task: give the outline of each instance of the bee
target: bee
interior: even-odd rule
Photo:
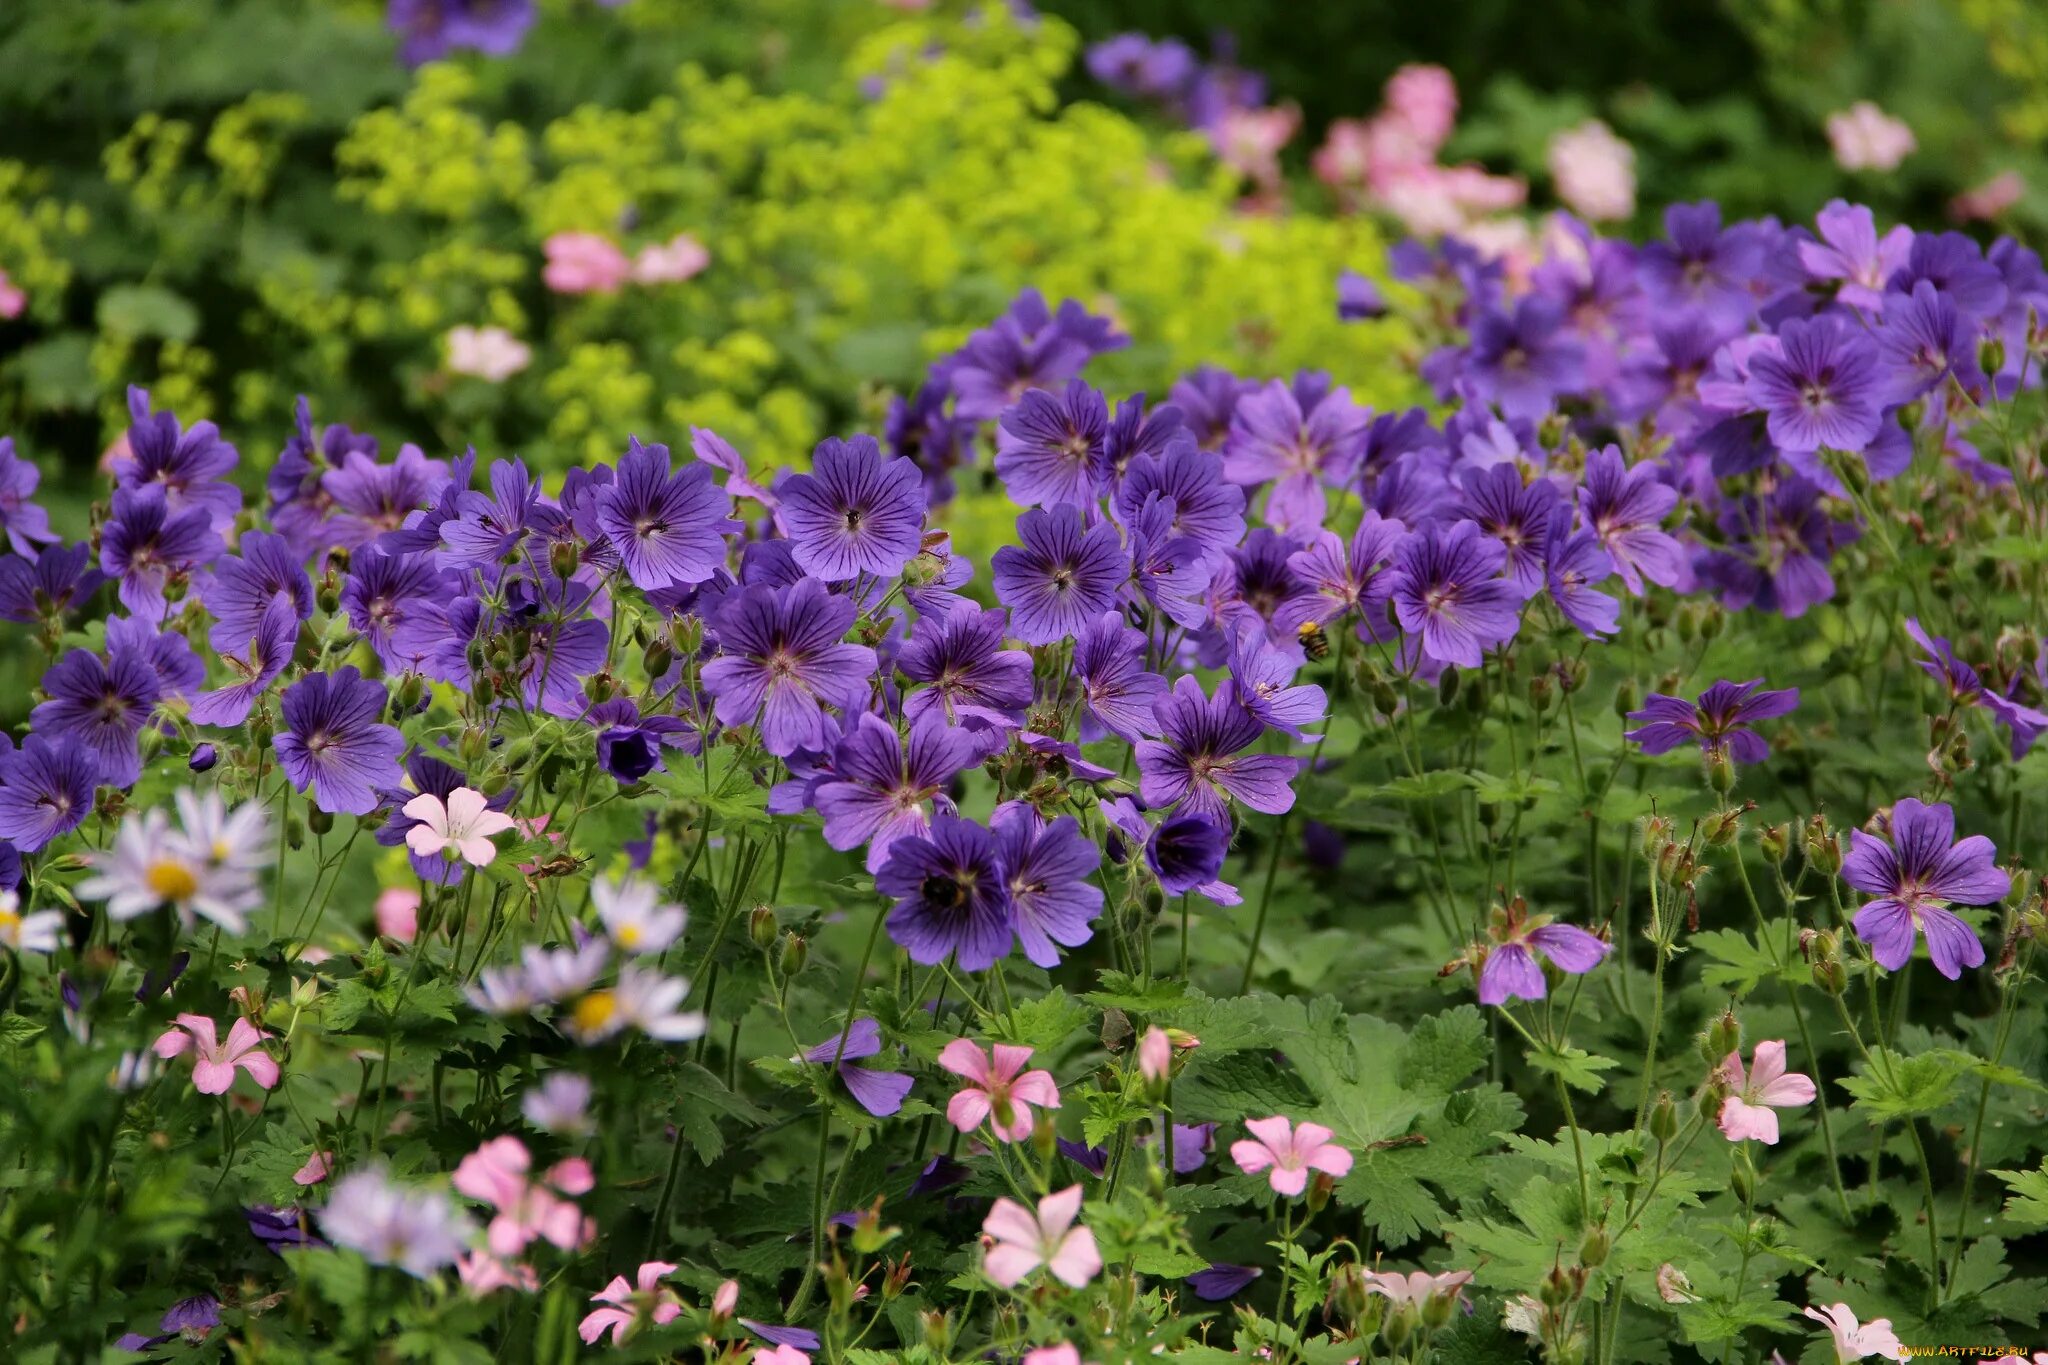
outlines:
[[[1297,632],[1299,642],[1309,661],[1320,661],[1328,657],[1330,650],[1329,639],[1320,624],[1308,620],[1299,626]]]

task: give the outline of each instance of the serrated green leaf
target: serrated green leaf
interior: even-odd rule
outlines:
[[[1854,1108],[1884,1120],[1903,1119],[1936,1112],[1948,1102],[1962,1073],[1951,1052],[1929,1051],[1908,1058],[1882,1048],[1875,1050],[1873,1063],[1859,1063],[1857,1074],[1841,1078],[1841,1085],[1856,1097]]]
[[[1574,1046],[1557,1046],[1544,1042],[1524,1053],[1531,1065],[1557,1076],[1571,1087],[1595,1094],[1604,1088],[1605,1081],[1602,1073],[1619,1065],[1619,1060],[1590,1053]]]
[[[987,1032],[993,1040],[1028,1046],[1049,1059],[1077,1036],[1085,1037],[1095,1014],[1089,1006],[1068,995],[1063,988],[1056,987],[1037,999],[1021,1002],[989,1022]]]
[[[2033,1171],[1994,1170],[1990,1172],[2008,1186],[2009,1194],[2004,1210],[2005,1217],[2026,1226],[2048,1226],[2048,1165]]]
[[[45,1031],[46,1026],[20,1015],[11,1013],[0,1016],[0,1044],[15,1045],[26,1043]]]

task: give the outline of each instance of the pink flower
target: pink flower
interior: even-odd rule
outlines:
[[[720,1284],[714,1293],[711,1303],[711,1315],[716,1320],[730,1319],[736,1312],[739,1298],[739,1285],[736,1280],[728,1279]]]
[[[195,1089],[201,1094],[222,1095],[232,1087],[236,1068],[244,1069],[261,1089],[270,1090],[280,1080],[279,1064],[259,1047],[263,1040],[273,1036],[259,1029],[246,1018],[236,1017],[224,1045],[217,1041],[216,1025],[212,1019],[191,1014],[178,1014],[173,1027],[157,1038],[152,1049],[160,1058],[169,1059],[192,1050],[195,1058],[193,1076]]]
[[[616,1276],[603,1290],[592,1296],[591,1302],[609,1305],[590,1312],[579,1324],[579,1335],[586,1344],[594,1343],[608,1329],[612,1335],[612,1344],[616,1347],[644,1322],[663,1325],[677,1317],[682,1311],[681,1301],[674,1291],[659,1284],[660,1280],[678,1268],[675,1264],[650,1261],[640,1265],[636,1273],[636,1287],[630,1287],[623,1276]]]
[[[1272,1189],[1283,1196],[1299,1196],[1306,1188],[1310,1169],[1341,1178],[1351,1170],[1354,1158],[1345,1148],[1330,1141],[1333,1131],[1319,1124],[1305,1122],[1296,1127],[1286,1117],[1277,1116],[1264,1119],[1247,1121],[1246,1127],[1254,1139],[1233,1142],[1230,1154],[1241,1170],[1250,1174],[1270,1169],[1269,1181]]]
[[[1432,1274],[1418,1270],[1404,1274],[1399,1272],[1365,1271],[1363,1277],[1369,1292],[1378,1293],[1396,1305],[1421,1306],[1440,1295],[1458,1296],[1473,1277],[1472,1271],[1457,1271]]]
[[[407,943],[412,942],[417,933],[417,917],[421,897],[416,889],[401,887],[390,887],[381,891],[375,903],[375,920],[379,936]]]
[[[1547,162],[1559,200],[1588,221],[1622,220],[1634,215],[1636,199],[1635,153],[1630,143],[1616,136],[1605,123],[1595,119],[1555,134],[1548,149]]]
[[[500,383],[528,367],[532,358],[531,348],[502,327],[458,325],[449,330],[445,338],[448,368],[452,373],[480,378],[490,383]]]
[[[566,1251],[585,1245],[595,1234],[594,1223],[564,1196],[582,1195],[595,1186],[587,1161],[570,1157],[547,1170],[539,1181],[528,1180],[531,1158],[524,1144],[515,1137],[503,1136],[486,1142],[458,1164],[452,1182],[458,1191],[498,1209],[488,1228],[488,1246],[495,1255],[505,1259],[519,1254],[538,1237]]]
[[[1149,1082],[1162,1082],[1168,1078],[1172,1057],[1172,1047],[1171,1042],[1164,1030],[1155,1025],[1148,1028],[1139,1040],[1137,1051],[1140,1074]]]
[[[1232,108],[1226,111],[1211,131],[1211,140],[1219,159],[1252,180],[1269,185],[1277,182],[1281,173],[1276,159],[1279,151],[1293,137],[1301,122],[1300,109],[1290,106],[1253,109]]]
[[[461,1256],[456,1265],[459,1280],[474,1297],[482,1298],[500,1289],[508,1288],[520,1292],[537,1292],[539,1285],[537,1271],[523,1263],[505,1261],[485,1251],[473,1251]]]
[[[1825,128],[1838,166],[1849,171],[1874,170],[1887,172],[1896,168],[1918,145],[1909,125],[1890,116],[1871,101],[1858,101],[1848,109],[1828,115]]]
[[[428,792],[409,799],[402,809],[404,815],[418,822],[407,830],[406,841],[413,852],[425,858],[453,850],[464,861],[478,868],[490,865],[498,852],[490,836],[514,828],[513,817],[488,808],[488,799],[480,791],[464,786],[452,790],[445,801]]]
[[[560,232],[549,237],[543,245],[547,260],[543,273],[544,282],[554,292],[567,294],[614,293],[630,276],[631,263],[617,245],[599,234],[584,232]]]
[[[1856,1316],[1844,1302],[1826,1308],[1810,1306],[1803,1310],[1805,1316],[1826,1324],[1833,1338],[1839,1365],[1875,1354],[1891,1359],[1906,1360],[1907,1356],[1888,1319],[1878,1319],[1860,1326]]]
[[[315,1151],[307,1161],[293,1176],[294,1183],[303,1186],[310,1186],[326,1180],[332,1171],[333,1151]]]
[[[633,263],[632,278],[642,284],[685,282],[700,273],[710,264],[710,252],[690,234],[679,234],[667,243],[643,247]]]
[[[1995,218],[2017,204],[2025,192],[2025,184],[2018,172],[2007,170],[1988,181],[1955,197],[1948,206],[1951,216],[1958,221],[1987,220]]]
[[[1800,1073],[1787,1074],[1785,1060],[1786,1044],[1781,1040],[1759,1042],[1754,1049],[1753,1062],[1746,1078],[1739,1052],[1731,1052],[1718,1069],[1732,1093],[1725,1100],[1718,1119],[1721,1131],[1730,1141],[1757,1140],[1772,1146],[1779,1140],[1779,1123],[1775,1108],[1804,1106],[1814,1101],[1817,1091],[1812,1079]]]
[[[811,1365],[811,1356],[794,1346],[782,1343],[756,1349],[751,1357],[751,1365]]]
[[[10,278],[5,270],[0,270],[0,319],[12,319],[19,316],[24,310],[26,305],[26,295]]]
[[[1384,86],[1384,109],[1413,136],[1426,157],[1432,158],[1451,132],[1459,106],[1454,78],[1446,68],[1430,64],[1407,64],[1397,70]]]
[[[1006,1289],[1014,1287],[1042,1265],[1057,1279],[1075,1289],[1086,1285],[1102,1269],[1102,1262],[1092,1231],[1075,1225],[1084,1194],[1078,1184],[1041,1200],[1036,1212],[1010,1199],[999,1197],[985,1220],[982,1231],[992,1242],[985,1251],[984,1267],[990,1278]]]
[[[972,1133],[986,1120],[1000,1139],[1015,1142],[1030,1137],[1034,1129],[1032,1106],[1053,1110],[1061,1107],[1057,1085],[1050,1073],[1042,1069],[1024,1070],[1032,1054],[1031,1048],[1005,1044],[994,1044],[993,1058],[978,1045],[964,1038],[949,1043],[940,1053],[937,1061],[945,1069],[968,1080],[968,1084],[952,1096],[947,1108],[947,1119],[963,1133]]]
[[[1063,1344],[1037,1348],[1027,1352],[1023,1357],[1022,1365],[1084,1365],[1078,1349],[1071,1345]]]

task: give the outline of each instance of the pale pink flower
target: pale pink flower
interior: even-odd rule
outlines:
[[[969,1083],[951,1097],[946,1111],[948,1120],[963,1133],[972,1133],[986,1120],[999,1138],[1016,1143],[1030,1137],[1034,1128],[1032,1106],[1051,1110],[1061,1107],[1057,1085],[1050,1073],[1042,1069],[1024,1070],[1032,1055],[1031,1048],[1006,1044],[994,1044],[993,1057],[972,1041],[962,1038],[949,1043],[937,1057],[941,1067],[963,1078]]]
[[[1272,1190],[1285,1196],[1298,1196],[1305,1191],[1311,1169],[1339,1178],[1349,1173],[1353,1164],[1352,1153],[1331,1141],[1332,1129],[1306,1121],[1297,1127],[1281,1116],[1245,1122],[1253,1140],[1234,1141],[1230,1154],[1241,1170],[1249,1174],[1270,1170],[1269,1180]]]
[[[1448,69],[1432,64],[1407,64],[1398,69],[1384,86],[1384,108],[1412,134],[1431,157],[1448,137],[1454,125],[1458,107],[1458,99],[1454,79]]]
[[[1810,1306],[1803,1310],[1804,1315],[1827,1326],[1833,1338],[1839,1365],[1874,1355],[1901,1360],[1908,1358],[1888,1319],[1877,1319],[1867,1324],[1859,1324],[1857,1317],[1844,1302],[1827,1307]]]
[[[989,1240],[983,1265],[990,1278],[1006,1289],[1014,1287],[1042,1265],[1057,1279],[1075,1289],[1086,1285],[1102,1269],[1102,1261],[1091,1230],[1075,1225],[1084,1194],[1077,1184],[1042,1199],[1036,1211],[1005,1197],[997,1200],[984,1222],[983,1231]]]
[[[665,244],[656,244],[642,247],[633,264],[632,278],[640,284],[676,283],[689,280],[707,268],[711,258],[707,248],[694,237],[686,233],[678,235]]]
[[[1874,103],[1866,100],[1854,103],[1847,109],[1826,116],[1826,129],[1835,159],[1842,169],[1850,171],[1874,170],[1888,172],[1896,168],[1918,146],[1910,126],[1886,113]]]
[[[193,1085],[199,1093],[213,1095],[224,1094],[233,1086],[235,1070],[245,1070],[259,1087],[269,1091],[281,1079],[277,1062],[261,1049],[261,1042],[273,1036],[259,1029],[246,1018],[236,1018],[224,1043],[218,1042],[215,1023],[211,1018],[190,1014],[178,1014],[173,1027],[157,1038],[152,1048],[159,1058],[170,1059],[191,1050],[194,1055]]]
[[[1694,1292],[1689,1277],[1673,1263],[1667,1262],[1659,1266],[1655,1279],[1660,1298],[1666,1303],[1680,1303],[1697,1302],[1701,1296]]]
[[[1034,1348],[1023,1356],[1022,1365],[1084,1365],[1077,1347],[1067,1344]]]
[[[1985,220],[1996,218],[2018,203],[2025,193],[2025,184],[2018,172],[2007,170],[1990,180],[1955,197],[1949,205],[1950,216],[1958,221]]]
[[[491,383],[500,383],[527,368],[532,360],[531,348],[502,327],[458,325],[450,328],[445,337],[448,369],[453,373],[479,378]]]
[[[1417,1270],[1405,1274],[1398,1272],[1365,1271],[1363,1277],[1368,1291],[1382,1295],[1397,1306],[1410,1305],[1419,1307],[1441,1295],[1460,1296],[1474,1274],[1470,1271],[1456,1271],[1433,1274]]]
[[[320,1150],[315,1152],[293,1176],[294,1183],[303,1186],[315,1185],[327,1179],[332,1172],[333,1151]]]
[[[714,1293],[710,1307],[713,1318],[717,1320],[730,1319],[736,1313],[739,1297],[739,1285],[737,1280],[729,1279],[720,1284]]]
[[[543,245],[547,260],[543,273],[544,282],[554,292],[568,294],[615,292],[629,278],[632,264],[617,244],[598,234],[585,232],[560,232],[549,237]]]
[[[1616,135],[1604,122],[1594,118],[1553,136],[1546,157],[1559,200],[1588,221],[1624,220],[1634,215],[1636,200],[1635,149]]]
[[[595,1234],[595,1225],[566,1196],[582,1195],[595,1186],[588,1163],[581,1158],[569,1158],[548,1169],[537,1182],[527,1178],[532,1160],[524,1144],[517,1137],[501,1136],[483,1144],[459,1163],[451,1181],[458,1192],[493,1206],[498,1211],[488,1227],[488,1245],[493,1254],[505,1259],[519,1254],[537,1237],[567,1251],[585,1245]]]
[[[1279,179],[1278,153],[1295,134],[1301,123],[1300,110],[1293,105],[1254,109],[1233,108],[1225,111],[1209,133],[1218,158],[1250,179],[1264,185],[1274,185]]]
[[[674,1291],[660,1284],[661,1279],[678,1269],[675,1264],[651,1261],[640,1265],[636,1273],[636,1285],[631,1287],[623,1276],[616,1276],[603,1290],[592,1296],[591,1302],[608,1305],[586,1315],[579,1324],[579,1335],[586,1344],[593,1343],[609,1329],[615,1348],[645,1321],[662,1326],[680,1315],[683,1305]]]
[[[420,894],[415,888],[391,887],[381,891],[375,903],[374,911],[377,931],[380,936],[407,943],[412,942],[416,936]]]
[[[750,1359],[750,1365],[811,1365],[811,1356],[797,1347],[786,1344],[774,1344],[755,1349]]]
[[[482,1298],[502,1288],[526,1293],[537,1292],[539,1285],[537,1272],[530,1266],[523,1263],[506,1261],[486,1251],[473,1251],[461,1256],[456,1265],[459,1280],[472,1296]]]
[[[0,269],[0,319],[12,319],[19,316],[24,310],[26,305],[26,294],[12,282],[6,271]]]
[[[1157,1083],[1166,1080],[1169,1076],[1172,1057],[1172,1044],[1165,1031],[1155,1025],[1148,1028],[1138,1042],[1137,1055],[1140,1072],[1146,1081]]]
[[[1775,1108],[1800,1107],[1813,1102],[1818,1092],[1811,1078],[1799,1073],[1786,1074],[1786,1044],[1781,1040],[1759,1042],[1754,1049],[1753,1061],[1746,1077],[1739,1052],[1731,1052],[1719,1067],[1721,1077],[1731,1090],[1717,1118],[1722,1132],[1730,1141],[1757,1140],[1772,1146],[1779,1140],[1779,1124]]]
[[[429,792],[411,798],[402,809],[404,815],[418,822],[407,831],[406,842],[413,852],[425,858],[453,849],[468,864],[480,868],[490,864],[498,852],[490,836],[514,828],[514,818],[488,807],[488,799],[480,791],[464,786],[452,790],[445,801]]]

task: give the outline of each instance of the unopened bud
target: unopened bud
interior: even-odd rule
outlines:
[[[1310,1212],[1319,1212],[1327,1205],[1334,1190],[1335,1180],[1329,1173],[1318,1171],[1310,1182],[1307,1192],[1307,1206]]]
[[[1666,1091],[1659,1096],[1648,1117],[1648,1126],[1653,1137],[1661,1144],[1668,1144],[1674,1139],[1678,1131],[1678,1123],[1675,1104],[1671,1095]]]
[[[1624,718],[1639,708],[1641,699],[1641,691],[1639,685],[1632,679],[1624,679],[1617,687],[1613,706],[1616,714]]]
[[[1701,1054],[1710,1067],[1718,1067],[1726,1057],[1739,1050],[1741,1041],[1741,1026],[1732,1011],[1725,1011],[1709,1027],[1701,1038]]]
[[[557,577],[566,580],[572,577],[578,568],[579,555],[575,545],[568,541],[557,541],[550,547],[550,565]]]
[[[792,976],[801,972],[807,960],[808,952],[808,944],[806,939],[792,931],[783,937],[780,961],[780,968],[784,976]]]
[[[1831,877],[1840,871],[1843,862],[1839,838],[1829,828],[1824,817],[1816,813],[1805,825],[1803,841],[1805,857],[1817,871]]]
[[[1985,375],[1996,375],[2003,369],[2005,360],[2005,346],[2002,338],[1992,334],[1979,343],[1979,365]]]
[[[288,847],[293,850],[302,849],[305,839],[305,825],[296,815],[287,818],[284,831],[285,840]]]
[[[1400,705],[1399,695],[1393,687],[1386,682],[1382,681],[1372,685],[1371,689],[1376,711],[1382,716],[1390,718],[1398,712]]]
[[[425,681],[419,674],[408,672],[401,676],[394,691],[394,707],[399,714],[408,714],[418,709],[425,693]]]
[[[1539,1288],[1538,1296],[1544,1305],[1554,1309],[1561,1308],[1570,1303],[1576,1292],[1576,1287],[1572,1278],[1562,1267],[1553,1266],[1552,1270],[1547,1272]]]
[[[193,748],[188,758],[188,769],[195,773],[203,773],[209,771],[217,764],[217,747],[210,743],[201,743]]]
[[[1724,746],[1710,751],[1706,757],[1706,771],[1709,784],[1716,793],[1725,796],[1735,787],[1737,774],[1733,757]]]
[[[643,660],[646,673],[650,679],[658,679],[666,673],[673,660],[673,652],[665,641],[657,641],[646,649]]]
[[[1454,702],[1459,694],[1461,673],[1454,665],[1445,668],[1439,679],[1438,692],[1440,704],[1448,706]]]
[[[765,905],[758,905],[749,914],[749,932],[751,940],[757,948],[765,952],[776,943],[780,932],[777,917],[773,909]]]
[[[1578,1258],[1581,1265],[1590,1268],[1598,1268],[1606,1261],[1611,1245],[1610,1239],[1604,1228],[1596,1227],[1588,1232],[1582,1241]]]
[[[308,827],[314,834],[323,836],[333,828],[333,816],[324,809],[314,807],[308,811],[307,820]]]
[[[1549,674],[1537,674],[1528,680],[1528,696],[1531,707],[1539,715],[1545,713],[1549,708],[1554,697],[1554,686]]]
[[[945,1311],[929,1310],[919,1315],[925,1349],[936,1359],[948,1359],[952,1338],[951,1319]]]

